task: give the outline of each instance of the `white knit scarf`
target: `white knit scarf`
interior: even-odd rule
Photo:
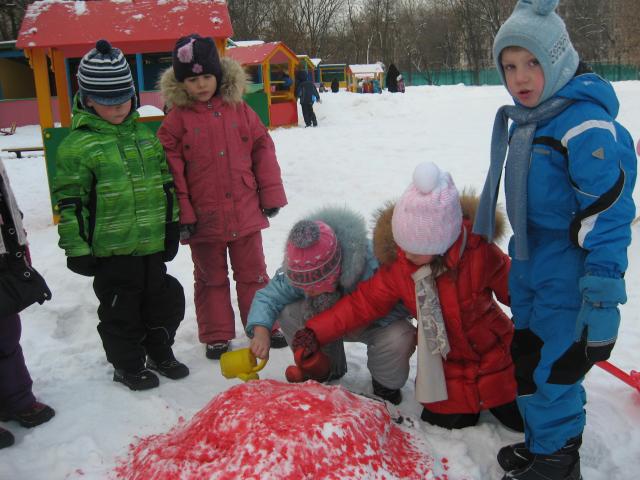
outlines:
[[[422,403],[430,403],[447,399],[448,397],[443,367],[443,362],[450,350],[446,329],[439,300],[435,277],[430,265],[424,265],[411,275],[415,283],[416,302],[418,326],[418,349],[416,384],[416,399]]]

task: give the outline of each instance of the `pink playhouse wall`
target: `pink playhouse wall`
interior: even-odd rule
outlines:
[[[39,124],[38,108],[36,99],[20,99],[18,100],[0,100],[0,128],[7,128],[14,122],[19,126]],[[163,104],[160,93],[156,91],[151,92],[142,92],[140,95],[140,105],[152,105],[162,110]],[[54,121],[59,123],[59,116],[57,98],[53,97],[52,101]]]

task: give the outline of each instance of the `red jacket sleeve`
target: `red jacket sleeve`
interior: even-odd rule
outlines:
[[[487,259],[485,267],[488,277],[488,284],[495,294],[498,301],[507,306],[510,306],[510,298],[508,284],[508,280],[511,263],[510,258],[496,245],[492,243],[487,245]]]
[[[248,122],[251,136],[253,142],[251,155],[252,159],[253,172],[257,182],[261,208],[279,208],[284,207],[287,203],[287,199],[282,181],[280,168],[277,160],[275,148],[272,138],[256,113],[244,102],[242,106]]]
[[[185,176],[185,163],[182,153],[182,142],[183,130],[179,110],[174,108],[165,117],[158,131],[157,135],[164,148],[166,155],[168,164],[174,179],[175,190],[180,209],[180,224],[192,224],[197,222],[197,218],[194,210],[191,204],[188,185]]]
[[[360,283],[355,291],[344,297],[330,309],[308,320],[305,326],[313,330],[320,344],[324,345],[340,338],[352,331],[365,326],[388,313],[399,300],[398,290],[394,285],[393,278],[393,265],[389,268],[381,268],[368,280]]]

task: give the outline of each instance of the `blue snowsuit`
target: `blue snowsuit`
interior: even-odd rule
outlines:
[[[555,94],[560,97],[573,99],[574,103],[546,124],[538,125],[533,143],[528,178],[527,221],[529,260],[520,261],[513,258],[513,237],[508,248],[513,259],[510,274],[511,307],[516,329],[512,347],[518,385],[518,404],[525,422],[525,441],[532,453],[552,453],[563,447],[568,439],[581,434],[584,428],[586,395],[582,383],[584,376],[593,365],[585,356],[586,338],[575,342],[576,320],[583,300],[578,280],[585,275],[614,278],[623,276],[627,267],[627,248],[631,240],[630,224],[636,214],[632,194],[636,178],[637,162],[630,133],[614,120],[618,113],[619,103],[611,84],[594,74],[584,74],[575,77]]]

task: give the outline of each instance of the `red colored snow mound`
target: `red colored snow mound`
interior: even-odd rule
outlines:
[[[180,423],[167,433],[144,438],[130,448],[129,457],[121,461],[115,470],[117,478],[146,480],[157,479],[296,479],[446,479],[448,475],[437,476],[434,472],[434,460],[426,451],[425,445],[407,431],[393,422],[384,404],[352,393],[338,386],[328,386],[312,382],[291,384],[262,379],[238,385],[217,396],[188,423]],[[437,464],[437,471],[448,471],[448,465]]]

